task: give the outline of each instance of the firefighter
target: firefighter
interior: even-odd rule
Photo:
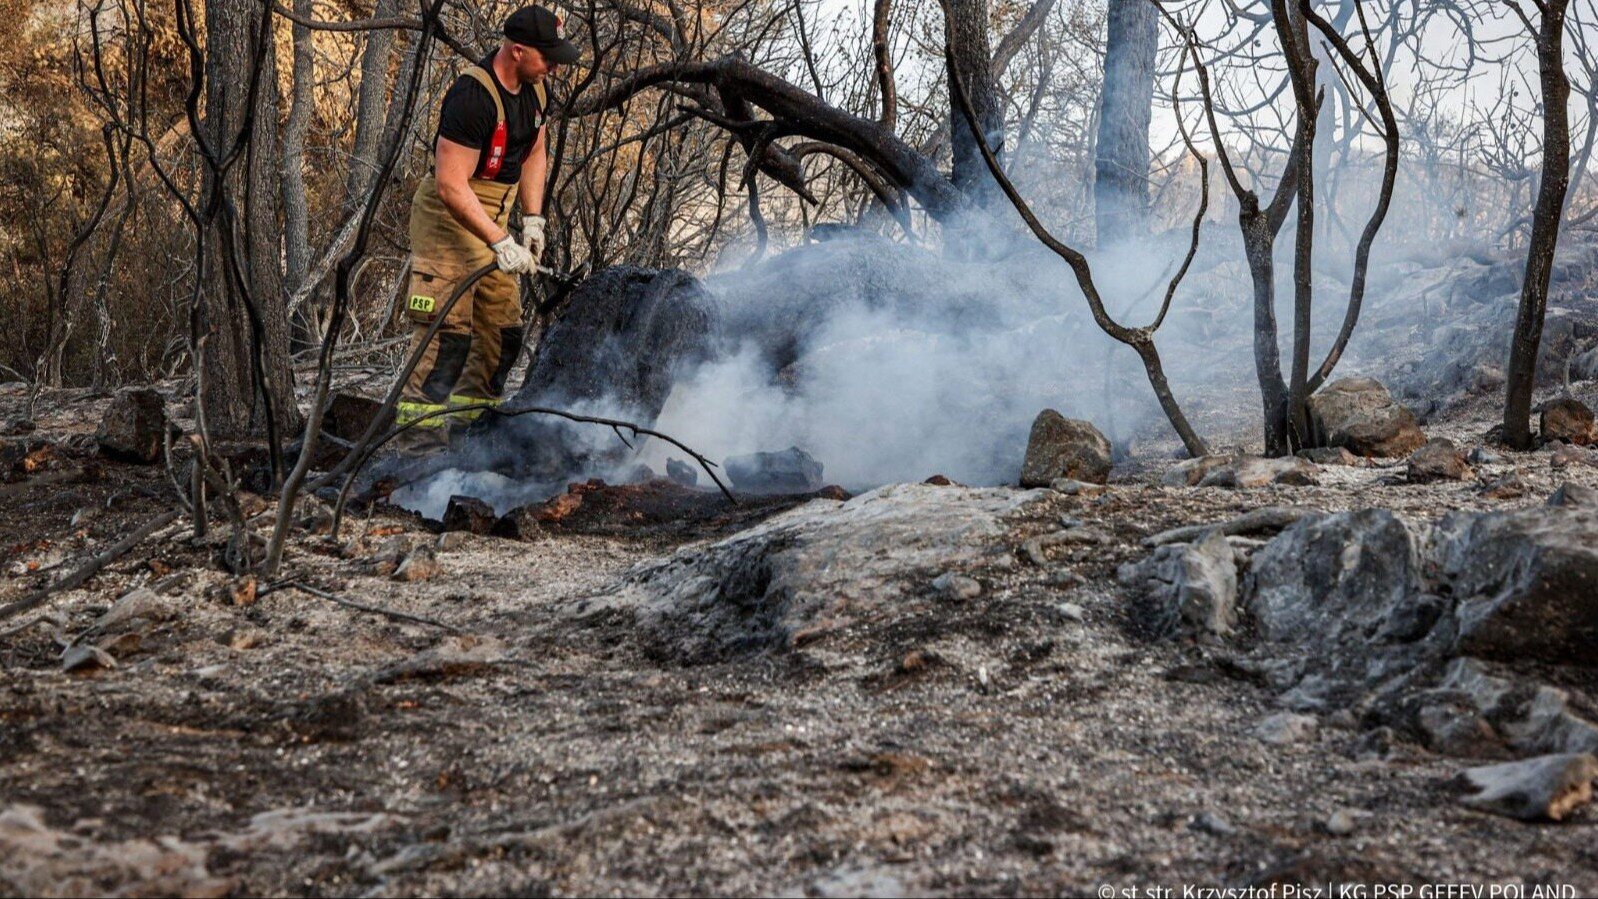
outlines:
[[[454,290],[470,273],[493,261],[498,266],[457,300],[405,384],[397,410],[397,424],[419,423],[405,433],[411,451],[447,446],[449,426],[477,418],[485,406],[497,405],[523,342],[520,276],[536,272],[545,244],[546,221],[542,214],[547,174],[545,78],[579,59],[578,49],[566,39],[561,18],[537,5],[518,9],[505,20],[500,48],[458,77],[442,100],[435,142],[433,172],[422,179],[412,199],[409,222],[412,262],[404,304],[413,327],[412,354]],[[509,231],[513,204],[523,212],[519,235]]]

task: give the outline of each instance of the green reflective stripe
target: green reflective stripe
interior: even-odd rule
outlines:
[[[429,418],[423,418],[430,414],[445,411],[448,407],[442,404],[409,402],[401,401],[396,406],[396,425],[401,427],[415,422],[417,428],[446,427],[451,416],[439,415]]]
[[[463,421],[474,421],[481,417],[482,409],[496,407],[503,402],[503,398],[494,398],[472,397],[460,395],[452,395],[449,399],[450,407],[461,410],[448,417]]]
[[[461,395],[450,395],[449,400],[450,405],[458,407],[487,406],[497,406],[503,403],[503,398],[495,398],[473,397]]]

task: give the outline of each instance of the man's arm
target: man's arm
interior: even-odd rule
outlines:
[[[439,136],[435,151],[435,176],[440,198],[453,217],[469,231],[491,246],[509,235],[489,215],[468,183],[479,162],[480,151]]]
[[[524,164],[518,188],[519,202],[524,216],[542,215],[548,172],[548,159],[546,139],[547,126],[541,126],[534,143]]]

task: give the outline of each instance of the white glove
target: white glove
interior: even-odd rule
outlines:
[[[503,238],[489,247],[495,254],[498,266],[501,271],[509,273],[531,273],[534,269],[536,262],[532,254],[508,234]]]
[[[546,244],[546,228],[547,222],[544,216],[537,215],[524,215],[521,227],[521,244],[529,251],[535,262],[541,260]]]

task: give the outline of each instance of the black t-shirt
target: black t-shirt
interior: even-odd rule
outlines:
[[[454,82],[442,102],[437,135],[474,149],[487,150],[498,120],[492,99],[480,82],[469,75],[463,73]],[[507,140],[504,160],[494,181],[511,185],[519,181],[522,167],[544,122],[544,111],[539,104],[536,90],[531,83],[524,83],[516,94],[510,93],[500,83],[492,67],[491,55],[479,63],[490,75],[499,92],[505,111]]]

